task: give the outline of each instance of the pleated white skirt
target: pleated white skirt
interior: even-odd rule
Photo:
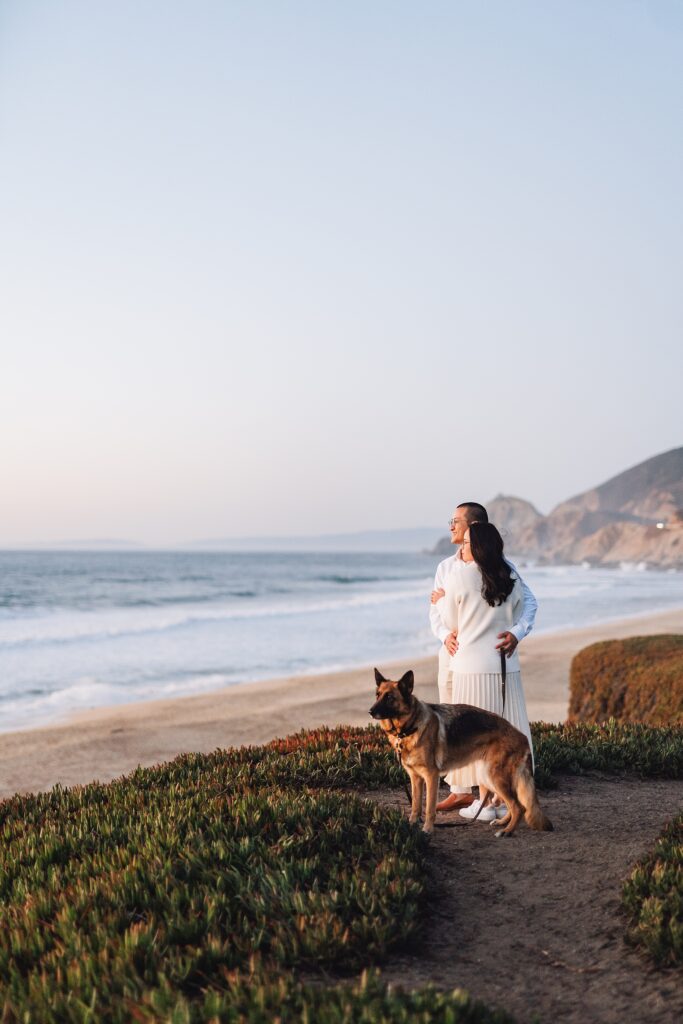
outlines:
[[[533,760],[533,747],[520,671],[507,672],[505,706],[503,710],[502,687],[502,673],[459,674],[454,673],[452,677],[452,693],[451,702],[455,704],[464,703],[501,715],[528,738]],[[445,777],[446,783],[456,791],[478,785],[476,763],[465,767],[451,771]]]

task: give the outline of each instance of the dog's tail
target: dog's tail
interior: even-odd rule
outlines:
[[[553,831],[553,825],[542,811],[538,801],[533,774],[531,753],[527,752],[524,760],[518,770],[517,779],[517,797],[525,812],[525,820],[532,829],[543,831]]]

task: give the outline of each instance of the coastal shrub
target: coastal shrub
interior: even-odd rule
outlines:
[[[376,976],[357,987],[297,981],[297,971],[353,971],[374,963],[415,934],[423,883],[423,838],[400,813],[382,809],[343,790],[403,785],[405,776],[380,729],[372,727],[312,730],[258,747],[185,755],[155,768],[141,768],[114,782],[9,799],[0,803],[0,1020],[20,1024],[151,1021],[282,1021],[316,1020],[493,1022],[505,1020],[459,994],[447,996],[428,990],[407,994],[388,990]],[[539,782],[549,784],[554,772],[613,771],[668,777],[683,775],[683,729],[612,723],[533,726]]]
[[[621,723],[612,719],[601,724],[567,723],[560,725],[533,722],[531,728],[536,759],[535,780],[540,787],[553,786],[553,776],[560,773],[579,774],[590,770],[608,773],[635,774],[643,778],[683,778],[683,727],[659,728],[641,724]]]
[[[653,725],[683,724],[683,635],[661,635],[606,641],[593,644],[579,652],[572,661],[570,673],[570,719],[575,721],[598,722],[611,718],[632,722],[643,722]]]
[[[629,919],[626,941],[644,950],[659,966],[683,964],[683,813],[680,813],[665,829],[651,852],[637,864],[623,886],[622,902]]]
[[[320,781],[332,751],[332,777],[351,785],[357,777],[342,772],[342,759],[353,764],[357,773],[374,764],[377,784],[382,770],[393,779],[393,767],[373,730],[317,730],[258,748],[184,756],[153,769],[140,769],[117,781],[14,798],[0,803],[0,1004],[2,1021],[29,1024],[161,1022],[244,1022],[248,1024],[301,1021],[472,1024],[510,1024],[511,1017],[472,1001],[465,992],[441,993],[429,988],[410,993],[387,987],[375,972],[365,973],[356,984],[301,982],[295,971],[352,970],[377,960],[414,933],[423,882],[424,837],[401,815],[344,793],[300,788],[307,777]],[[274,786],[274,777],[295,780],[287,789]],[[261,760],[263,769],[254,786],[254,769]]]
[[[431,985],[408,993],[384,984],[378,971],[364,971],[356,984],[325,987],[297,982],[281,976],[277,981],[263,982],[254,979],[228,978],[221,990],[210,990],[200,1005],[176,999],[173,993],[157,993],[153,1007],[137,1006],[135,1020],[140,1022],[175,1021],[191,1024],[202,1022],[214,1024],[344,1024],[514,1024],[513,1018],[502,1010],[490,1010],[463,991],[440,992]]]
[[[365,727],[341,727],[304,730],[297,734],[270,742],[263,747],[242,748],[225,752],[229,757],[236,778],[250,777],[257,781],[304,785],[327,788],[354,788],[373,789],[386,786],[403,786],[406,775],[380,728],[372,725]]]
[[[371,789],[383,786],[402,787],[407,777],[380,728],[374,726],[303,731],[283,740],[276,740],[262,748],[221,752],[218,756],[226,756],[239,777],[248,771],[258,771],[260,780],[284,784],[288,776],[311,786],[353,787]],[[636,774],[644,777],[683,778],[683,727],[662,728],[611,721],[600,724],[567,723],[560,725],[531,723],[536,763],[535,779],[539,786],[551,786],[553,774],[579,774],[588,770]]]
[[[404,788],[407,777],[381,730],[377,726],[357,727],[343,726],[304,731],[259,747],[232,748],[207,754],[188,754],[154,768],[139,769],[131,776],[141,788],[175,784],[178,779],[192,779],[196,785],[204,784],[205,774],[209,770],[215,787],[251,786],[257,787],[278,786],[370,790],[383,787]],[[553,776],[558,773],[579,774],[588,770],[636,774],[642,777],[683,778],[683,726],[663,728],[612,721],[600,724],[568,723],[561,725],[531,723],[535,753],[537,786],[553,785]]]
[[[0,807],[0,1001],[4,1006],[3,1022],[162,1020],[169,1006],[215,1003],[226,985],[248,973],[260,984],[291,968],[350,970],[375,961],[413,932],[423,885],[421,836],[400,813],[383,810],[350,794],[269,789],[256,792],[240,786],[224,789],[224,777],[207,765],[202,779],[176,765],[175,781],[160,785],[142,771],[107,785],[93,785],[8,801]],[[246,1019],[258,1019],[258,997],[250,995],[254,1013]],[[172,1019],[211,1019],[191,1012]],[[146,1017],[133,1008],[147,1006]]]
[[[207,756],[223,764],[230,777],[239,780],[255,779],[261,784],[285,785],[291,782],[312,787],[373,789],[381,787],[404,787],[406,775],[380,728],[371,725],[366,727],[320,728],[273,741],[265,746],[219,751]],[[561,725],[531,723],[535,752],[537,785],[550,785],[553,774],[562,773],[578,774],[588,770],[637,774],[644,777],[683,778],[683,727],[658,728],[645,725],[610,722],[599,724],[568,723]],[[189,755],[201,765],[207,755]],[[155,771],[173,770],[174,762]]]

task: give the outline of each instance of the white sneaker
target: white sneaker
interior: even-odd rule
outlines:
[[[480,811],[483,802],[479,799],[474,801],[471,805],[463,809],[459,812],[462,817],[469,819],[477,817],[477,821],[488,822],[495,820],[496,816],[496,809],[490,805],[487,806]],[[478,810],[480,812],[477,816]]]

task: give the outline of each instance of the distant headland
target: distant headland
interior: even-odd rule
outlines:
[[[541,564],[592,564],[610,566],[632,563],[653,567],[683,569],[683,446],[653,457],[621,473],[595,488],[588,490],[561,503],[545,517],[530,502],[508,495],[499,495],[486,503],[489,519],[497,525],[503,534],[507,551],[517,557],[525,557]],[[433,552],[446,555],[451,551],[450,538],[443,537]]]

